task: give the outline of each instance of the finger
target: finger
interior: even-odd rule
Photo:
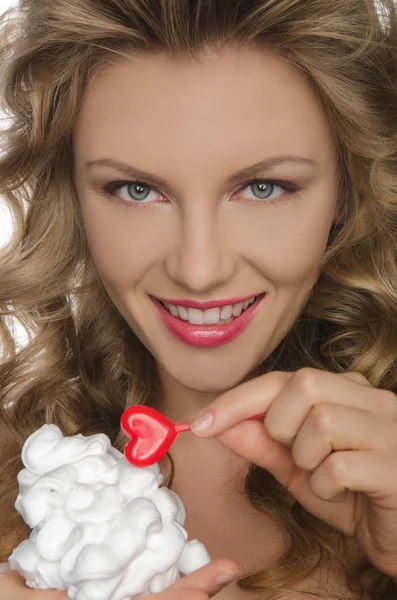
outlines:
[[[311,482],[312,473],[301,469],[294,463],[290,449],[269,437],[262,423],[255,421],[246,421],[239,424],[216,437],[218,441],[256,465],[265,469],[272,474],[305,509],[315,516],[348,535],[352,535],[352,525],[355,502],[354,501],[355,494],[351,492],[345,495],[341,502],[332,502],[318,498],[311,487]]]
[[[26,600],[69,600],[69,596],[67,594],[67,590],[61,590],[50,589],[46,590],[30,590],[33,591],[35,595],[30,595],[26,597]]]
[[[256,465],[265,469],[273,475],[303,507],[315,516],[347,534],[352,535],[351,525],[354,506],[354,492],[349,492],[342,503],[331,502],[318,498],[311,488],[310,481],[312,473],[301,469],[295,465],[290,449],[280,443],[273,440],[266,432],[262,423],[255,421],[246,421],[239,424],[216,437],[218,441]]]
[[[340,375],[346,378],[348,378],[360,384],[364,385],[368,387],[373,387],[372,385],[364,375],[358,372],[352,371],[348,371],[346,372],[340,374]]]
[[[386,508],[392,508],[396,510],[396,501],[391,499],[396,497],[397,485],[397,461],[394,453],[386,450],[371,451],[366,449],[358,451],[342,451],[333,453],[311,474],[310,483],[312,489],[316,496],[325,500],[333,498],[341,494],[347,490],[355,492],[361,492],[379,501],[383,500],[387,503],[389,497],[391,503],[389,507],[385,505]]]
[[[293,443],[291,451],[295,464],[302,469],[311,471],[317,468],[325,459],[331,453],[338,450],[383,449],[397,445],[395,423],[379,418],[375,418],[372,413],[361,409],[338,405],[328,404],[317,404],[311,410],[307,418],[300,429]]]
[[[253,416],[267,411],[268,408],[275,398],[281,391],[287,382],[295,373],[289,372],[272,371],[243,383],[229,390],[221,395],[202,411],[190,425],[192,432],[201,437],[214,436],[232,427],[238,423]],[[195,426],[196,419],[203,414],[209,412],[215,417],[210,427],[205,430],[197,430]]]
[[[271,437],[291,447],[294,439],[310,411],[316,404],[327,403],[354,407],[372,411],[380,409],[374,398],[382,396],[384,391],[353,381],[351,374],[343,377],[339,374],[308,368],[297,371],[287,382],[275,400],[268,409],[265,419],[265,427]]]
[[[236,561],[220,559],[212,562],[199,569],[187,576],[183,577],[175,582],[169,589],[176,590],[195,590],[210,592],[217,591],[243,575],[243,567]],[[220,583],[217,580],[221,575],[224,581]]]

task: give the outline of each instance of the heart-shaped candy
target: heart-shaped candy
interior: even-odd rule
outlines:
[[[140,406],[131,406],[126,409],[122,415],[120,423],[121,427],[125,434],[132,439],[126,446],[124,450],[124,454],[127,460],[135,466],[142,467],[148,466],[160,461],[165,456],[180,430],[180,425],[178,431],[173,423],[161,413],[151,407],[139,405]],[[188,429],[189,425],[185,427]]]
[[[125,447],[124,452],[125,458],[133,465],[139,467],[144,467],[152,465],[161,460],[167,453],[179,432],[191,430],[189,423],[175,425],[160,412],[150,407],[142,405],[135,405],[127,408],[123,413],[121,417],[120,424],[123,431],[131,440]],[[248,419],[258,419],[264,417],[266,412]]]

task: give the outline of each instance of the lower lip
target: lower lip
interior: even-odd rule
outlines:
[[[257,298],[243,313],[228,324],[210,325],[195,325],[174,316],[169,312],[157,298],[150,296],[158,311],[163,323],[172,334],[181,341],[193,346],[202,347],[215,347],[230,342],[243,332],[258,311],[265,294],[261,294]]]

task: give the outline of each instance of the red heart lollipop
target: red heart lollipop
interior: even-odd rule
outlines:
[[[126,459],[135,466],[142,467],[151,465],[159,461],[165,456],[180,430],[178,426],[176,426],[162,414],[151,407],[139,405],[140,406],[131,406],[126,409],[122,415],[120,423],[121,427],[125,434],[129,436],[131,440],[125,447],[124,452]],[[188,424],[185,430],[189,428]]]
[[[176,425],[158,411],[150,407],[141,405],[129,406],[123,413],[121,417],[120,424],[123,431],[131,440],[126,446],[124,450],[125,458],[133,465],[137,467],[144,467],[152,465],[158,462],[165,456],[175,439],[178,433],[190,430],[190,423]],[[247,419],[258,419],[264,417],[265,413]]]

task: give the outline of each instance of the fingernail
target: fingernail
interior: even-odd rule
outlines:
[[[198,432],[209,431],[210,427],[214,420],[214,415],[210,412],[204,412],[204,413],[195,418],[191,424],[190,427],[193,432]]]
[[[237,572],[226,571],[221,573],[215,578],[214,584],[216,587],[222,585],[226,583],[230,583],[234,580],[239,579],[241,575]]]

